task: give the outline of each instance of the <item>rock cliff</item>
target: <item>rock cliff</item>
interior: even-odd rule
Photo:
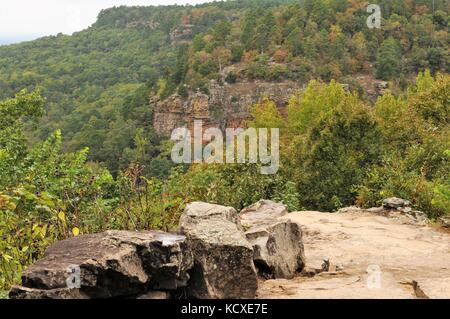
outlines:
[[[150,100],[150,104],[155,110],[153,121],[154,128],[158,135],[168,137],[174,128],[193,125],[193,120],[203,120],[205,128],[211,127],[230,128],[245,127],[245,121],[250,118],[250,107],[264,97],[267,97],[274,101],[281,108],[285,107],[291,96],[296,90],[300,89],[299,84],[293,81],[273,82],[261,82],[257,81],[251,82],[246,81],[237,83],[220,85],[215,82],[211,83],[209,96],[199,91],[190,93],[186,99],[175,93],[162,101],[156,96],[152,96]]]

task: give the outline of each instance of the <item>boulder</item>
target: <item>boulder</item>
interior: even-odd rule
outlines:
[[[302,232],[299,225],[288,219],[277,221],[264,227],[259,227],[251,228],[245,233],[248,240],[253,246],[254,253],[253,257],[255,265],[262,276],[266,278],[282,278],[289,279],[293,278],[297,271],[301,271],[304,265],[304,251],[302,241]]]
[[[193,265],[193,258],[186,248],[186,240],[184,236],[155,231],[143,232],[119,231],[109,231],[102,233],[74,237],[57,243],[47,249],[43,258],[27,269],[22,276],[22,287],[15,287],[11,293],[11,298],[67,298],[104,298],[133,296],[146,293],[150,289],[177,289],[186,285],[189,278],[188,271]]]
[[[450,217],[443,217],[439,218],[439,220],[442,225],[442,227],[446,228],[450,228]]]
[[[79,289],[62,288],[58,289],[45,290],[41,289],[29,288],[21,286],[13,286],[9,293],[9,298],[12,299],[90,299],[90,297]]]
[[[394,197],[390,198],[388,198],[383,201],[383,207],[386,209],[396,209],[408,207],[410,206],[410,202],[406,200],[400,198]]]
[[[238,214],[233,208],[203,203],[193,203],[188,205],[180,221],[180,231],[187,236],[189,247],[195,259],[194,267],[186,294],[190,297],[205,299],[227,299],[254,298],[257,290],[257,276],[253,261],[253,250],[246,238],[238,221]]]
[[[297,271],[301,271],[304,266],[304,251],[302,239],[302,231],[300,225],[282,217],[287,215],[287,209],[285,205],[266,200],[262,200],[257,203],[248,207],[241,211],[240,215],[241,223],[246,230],[245,235],[253,247],[254,253],[254,263],[258,270],[260,275],[266,278],[284,278],[289,279],[293,278]]]

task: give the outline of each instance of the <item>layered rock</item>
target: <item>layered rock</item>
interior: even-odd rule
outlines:
[[[9,299],[91,299],[89,294],[83,292],[79,289],[64,288],[47,290],[43,289],[29,288],[21,286],[13,286],[9,294]]]
[[[253,246],[254,254],[254,262],[261,276],[265,277],[284,278],[288,279],[293,278],[297,271],[301,271],[304,265],[304,253],[301,227],[297,223],[293,223],[292,220],[281,218],[289,214],[285,205],[266,200],[262,200],[257,203],[250,206],[241,211],[240,216],[240,220],[244,228],[246,237]]]
[[[194,120],[203,120],[205,129],[209,127],[226,128],[232,128],[245,127],[245,123],[250,117],[250,108],[263,97],[267,97],[274,101],[282,109],[288,102],[293,93],[301,87],[295,82],[289,81],[273,83],[271,82],[252,82],[245,81],[237,83],[220,85],[214,82],[211,84],[208,95],[195,90],[191,92],[186,99],[175,93],[162,101],[156,96],[151,97],[150,104],[154,109],[153,126],[157,134],[161,136],[170,136],[171,132],[176,128],[184,126],[192,128]]]
[[[410,202],[406,200],[400,198],[394,197],[390,198],[388,198],[383,201],[383,207],[386,209],[395,209],[408,207],[410,206]]]
[[[13,287],[10,298],[103,298],[136,296],[154,289],[159,290],[173,290],[186,286],[189,279],[188,270],[192,268],[193,262],[192,256],[186,248],[185,237],[157,231],[141,232],[119,231],[108,231],[103,233],[79,236],[59,242],[47,249],[44,257],[26,270],[22,276],[22,287]]]
[[[207,221],[217,219],[223,219],[231,222],[236,225],[238,229],[242,230],[240,218],[237,212],[233,207],[229,207],[211,204],[203,202],[194,202],[187,205],[184,212],[180,218],[180,226],[182,233],[186,227],[192,228],[194,225],[203,221]]]
[[[254,298],[257,290],[257,277],[255,268],[253,264],[253,250],[246,238],[239,223],[237,213],[233,208],[203,203],[193,203],[188,205],[180,221],[180,229],[187,237],[189,247],[193,254],[195,261],[192,277],[187,290],[187,294],[192,297],[206,299],[218,298],[223,299]]]
[[[286,219],[287,211],[285,206],[269,201],[261,201],[245,209],[240,216],[234,208],[199,202],[188,204],[180,220],[180,231],[185,235],[178,235],[155,231],[140,232],[122,231],[109,231],[97,234],[83,235],[59,242],[48,248],[43,258],[27,269],[22,275],[22,285],[13,287],[9,296],[14,299],[76,299],[109,298],[165,299],[174,298],[213,298],[222,299],[255,298],[258,285],[256,264],[261,272],[277,278],[290,278],[304,265],[302,237],[300,226]]]
[[[171,42],[184,42],[192,39],[193,35],[193,31],[194,25],[187,23],[179,26],[174,29],[170,32],[170,38]]]
[[[416,225],[425,225],[429,223],[429,219],[425,213],[420,211],[414,210],[410,207],[411,203],[408,201],[400,198],[392,197],[384,200],[382,206],[365,209],[354,206],[340,209],[337,213],[346,213],[357,212],[364,213],[364,212],[377,214],[381,215],[401,221],[402,223]]]

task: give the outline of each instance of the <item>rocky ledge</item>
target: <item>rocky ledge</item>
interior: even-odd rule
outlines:
[[[43,259],[37,262],[26,270],[22,276],[22,287],[13,287],[10,293],[10,298],[83,298],[99,298],[132,297],[147,293],[152,290],[176,290],[187,285],[189,277],[188,272],[193,266],[192,256],[187,249],[186,237],[157,231],[141,232],[119,231],[108,231],[103,233],[79,236],[59,242],[48,248]]]
[[[303,248],[300,226],[289,222],[277,220],[287,213],[285,206],[268,201],[264,201],[245,210],[240,215],[234,208],[198,202],[189,204],[181,218],[179,235],[157,231],[134,232],[128,231],[109,231],[97,234],[83,235],[59,242],[48,248],[43,258],[27,269],[22,276],[22,285],[13,287],[10,293],[12,299],[51,299],[128,298],[151,299],[186,298],[255,298],[258,287],[258,273],[277,278],[290,278],[304,265]],[[253,214],[264,221],[263,225],[248,223],[248,217]],[[241,224],[241,220],[247,221],[244,228]]]
[[[188,204],[180,220],[180,227],[177,234],[154,231],[137,232],[125,231],[112,231],[76,237],[59,242],[47,249],[43,258],[30,267],[23,273],[21,286],[13,287],[9,296],[14,299],[125,298],[151,299],[190,298],[212,299],[265,298],[448,298],[450,290],[450,240],[446,230],[428,222],[425,214],[412,209],[409,202],[398,198],[388,198],[381,207],[366,209],[355,207],[344,208],[335,213],[311,212],[306,211],[289,213],[283,204],[262,200],[238,212],[234,208],[199,202]],[[442,218],[441,225],[448,228],[448,219]]]

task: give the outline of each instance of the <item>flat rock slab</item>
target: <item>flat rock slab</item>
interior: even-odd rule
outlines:
[[[287,207],[285,205],[268,200],[261,200],[256,203],[243,209],[239,214],[240,222],[245,229],[253,228],[258,227],[264,227],[272,224],[276,220],[280,217],[286,216],[288,213]]]
[[[26,270],[22,276],[22,287],[15,287],[11,294],[11,298],[26,298],[31,296],[36,297],[41,292],[44,298],[58,297],[63,298],[99,298],[126,297],[145,293],[150,289],[174,290],[180,287],[185,287],[189,278],[188,271],[193,265],[193,258],[186,248],[186,240],[184,236],[165,233],[158,231],[139,232],[123,231],[108,231],[103,233],[79,236],[58,242],[47,249],[44,258],[38,261]]]
[[[21,286],[13,286],[10,291],[9,296],[10,299],[91,299],[88,294],[83,293],[80,289],[73,289],[65,288],[46,290],[30,288],[25,287]]]
[[[227,207],[201,203],[195,203],[187,206],[186,210],[180,221],[180,229],[187,236],[188,245],[194,256],[195,262],[186,295],[196,298],[205,299],[229,299],[254,298],[257,290],[257,276],[253,261],[253,249],[241,229],[236,211]]]
[[[264,283],[258,293],[258,298],[271,299],[275,299],[279,298],[288,299],[396,299],[400,298],[405,299],[413,299],[412,294],[406,289],[397,283],[394,277],[390,274],[386,274],[382,278],[381,283],[384,289],[374,288],[370,289],[365,285],[368,278],[368,274],[341,274],[328,276],[319,275],[313,278],[298,277],[292,280],[269,280]]]
[[[202,202],[193,202],[188,204],[185,210],[180,218],[180,227],[192,226],[200,222],[217,218],[223,219],[231,222],[237,225],[238,229],[243,230],[240,221],[239,216],[236,210],[232,207],[218,205]]]
[[[406,224],[399,220],[366,211],[348,210],[340,213],[298,212],[289,214],[289,219],[302,224],[306,259],[306,265],[320,265],[325,258],[343,266],[343,270],[335,272],[324,272],[311,278],[297,277],[292,280],[269,280],[261,283],[257,297],[265,298],[450,298],[450,235],[429,226]]]

